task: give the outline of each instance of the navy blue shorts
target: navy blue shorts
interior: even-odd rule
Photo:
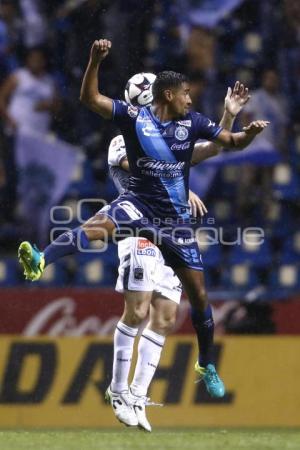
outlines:
[[[119,240],[128,237],[143,237],[148,239],[159,247],[167,264],[174,269],[182,267],[187,267],[196,270],[203,271],[203,266],[202,259],[197,242],[194,236],[194,231],[190,224],[174,222],[174,219],[166,219],[157,218],[151,208],[143,203],[134,195],[130,193],[125,193],[120,196],[109,205],[106,206],[98,212],[107,216],[114,222],[117,228],[115,234],[115,238]]]

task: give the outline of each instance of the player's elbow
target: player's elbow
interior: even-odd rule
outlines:
[[[92,103],[92,101],[91,97],[87,95],[83,90],[81,93],[80,91],[80,95],[79,99],[81,103],[88,107],[90,107]]]
[[[82,104],[86,105],[87,101],[87,97],[86,97],[85,93],[81,92],[80,93],[79,99]]]
[[[84,94],[86,93],[81,93],[80,96],[80,102],[84,105],[90,110],[96,112],[97,112],[97,104],[96,99],[92,96]]]

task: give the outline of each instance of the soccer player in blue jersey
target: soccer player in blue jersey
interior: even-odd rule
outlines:
[[[190,163],[195,142],[201,138],[213,141],[221,146],[239,149],[246,147],[269,123],[262,121],[253,121],[239,133],[232,133],[217,125],[199,113],[189,111],[191,104],[188,82],[184,75],[172,72],[163,72],[159,73],[153,87],[154,100],[152,106],[143,108],[134,108],[119,100],[113,100],[101,94],[98,89],[98,75],[100,64],[108,54],[111,47],[111,41],[102,39],[94,42],[81,88],[81,100],[92,110],[104,118],[114,120],[118,125],[124,137],[131,176],[129,184],[129,190],[83,225],[60,236],[41,253],[27,245],[21,245],[19,251],[20,260],[29,279],[38,279],[46,266],[59,258],[88,247],[90,240],[104,240],[118,235],[124,237],[124,231],[147,238],[159,247],[167,264],[171,266],[182,283],[192,307],[192,323],[197,334],[200,351],[199,359],[196,363],[196,370],[203,378],[209,393],[215,397],[223,397],[225,388],[214,367],[211,353],[213,341],[214,325],[210,306],[207,302],[201,257],[198,246],[190,227],[189,210],[187,200]],[[157,346],[161,344],[152,339]]]
[[[114,355],[112,377],[108,392],[110,392],[109,399],[114,413],[121,422],[130,425],[136,416],[139,427],[151,433],[151,426],[146,414],[146,406],[150,405],[147,396],[149,387],[159,363],[166,336],[172,331],[176,318],[176,314],[181,297],[182,291],[181,283],[171,268],[167,266],[159,249],[146,239],[142,238],[129,237],[120,241],[118,245],[118,252],[120,260],[118,280],[116,286],[116,291],[124,293],[124,310],[114,332]],[[110,143],[108,154],[108,161],[110,174],[120,195],[127,191],[130,176],[129,167],[123,135],[117,135]],[[248,89],[237,81],[233,89],[228,88],[224,103],[224,113],[220,123],[224,128],[231,130],[236,116],[249,100]],[[192,164],[197,164],[208,158],[216,155],[220,151],[220,147],[211,142],[202,142],[195,145],[192,157]],[[129,388],[128,381],[129,371],[132,364],[133,347],[138,330],[143,321],[147,316],[149,311],[149,320],[140,337],[138,347],[138,356],[132,381]],[[192,215],[202,217],[206,211],[205,206],[197,196],[190,191],[189,200]],[[122,402],[122,395],[127,392],[131,393],[135,401],[133,408],[129,407]],[[149,339],[154,338],[161,346],[155,344]],[[148,105],[152,103],[152,96],[150,92]]]

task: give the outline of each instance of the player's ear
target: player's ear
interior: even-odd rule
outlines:
[[[164,91],[164,96],[167,101],[172,101],[173,97],[173,93],[172,90],[168,89],[167,89],[165,90]]]

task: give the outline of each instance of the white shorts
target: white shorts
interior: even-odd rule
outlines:
[[[122,293],[126,290],[141,291],[154,291],[171,300],[179,304],[182,292],[182,286],[178,278],[173,271],[171,267],[165,265],[164,259],[159,249],[147,239],[131,237],[123,240],[118,243],[118,253],[120,261],[119,270],[119,274],[116,285],[116,291]]]

